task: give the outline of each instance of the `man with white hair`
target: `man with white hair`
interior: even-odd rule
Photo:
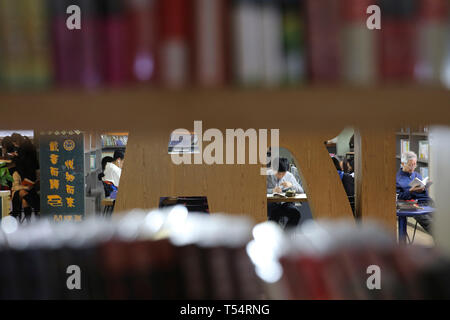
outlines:
[[[417,164],[417,155],[413,152],[410,151],[405,154],[405,162],[402,162],[402,168],[397,172],[396,179],[396,188],[399,200],[417,200],[419,204],[426,205],[430,204],[431,200],[428,194],[428,190],[424,187],[410,187],[410,184],[416,177],[422,180],[422,176],[415,171]],[[430,234],[430,230],[432,218],[432,214],[426,214],[415,217],[419,224]]]

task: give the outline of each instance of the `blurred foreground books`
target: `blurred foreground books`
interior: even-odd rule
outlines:
[[[88,219],[79,223],[65,223],[55,224],[44,219],[32,225],[18,229],[13,218],[4,218],[2,222],[2,235],[0,242],[0,299],[395,299],[450,298],[449,261],[433,249],[426,249],[414,246],[398,246],[388,233],[372,225],[356,226],[351,222],[309,222],[287,233],[271,221],[254,226],[247,218],[217,214],[209,215],[188,213],[186,207],[177,206],[167,209],[148,212],[137,210],[112,220]],[[380,290],[371,290],[368,285],[371,273],[367,271],[375,265],[380,271]],[[67,286],[73,284],[73,268],[81,270],[80,290],[70,290]]]

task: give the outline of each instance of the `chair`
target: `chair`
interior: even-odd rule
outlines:
[[[111,192],[112,192],[111,184],[109,184],[104,181],[102,181],[102,186],[103,184],[105,194],[105,198],[109,197]]]
[[[104,209],[102,215],[105,216],[111,216],[113,212],[115,204],[115,200],[114,199],[106,198],[102,200],[102,206],[104,206]]]
[[[187,208],[188,212],[192,212],[209,213],[209,209],[207,199],[206,197],[161,197],[159,204],[159,208],[169,207],[175,205],[182,205]]]
[[[116,186],[109,182],[102,181],[105,193],[105,199],[103,199],[101,203],[104,208],[102,215],[105,216],[111,216],[113,212],[115,204],[115,198],[118,190]]]
[[[412,239],[410,239],[408,233],[406,233],[406,236],[409,242],[409,244],[412,244],[414,241],[416,233],[418,222],[416,221],[414,228],[413,236]]]

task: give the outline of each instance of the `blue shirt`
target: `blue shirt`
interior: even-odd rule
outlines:
[[[411,188],[409,185],[416,177],[422,180],[422,177],[419,173],[415,172],[412,173],[406,172],[401,169],[397,172],[396,179],[396,191],[398,195],[398,200],[412,200],[410,199],[418,200],[418,202],[424,202],[430,200],[427,188],[423,193],[411,192],[408,190]]]

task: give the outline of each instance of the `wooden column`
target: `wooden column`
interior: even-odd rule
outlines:
[[[372,128],[360,128],[355,131],[355,175],[356,211],[358,216],[364,221],[371,219],[375,220],[394,232],[396,224],[396,183],[395,130],[380,128],[376,129]]]
[[[324,218],[328,219],[345,218],[353,220],[352,211],[341,180],[326,148],[323,142],[337,136],[338,132],[308,131],[285,129],[287,130],[280,130],[280,145],[288,149],[292,154],[298,163],[299,171],[304,188],[307,195],[313,218],[317,219]]]

